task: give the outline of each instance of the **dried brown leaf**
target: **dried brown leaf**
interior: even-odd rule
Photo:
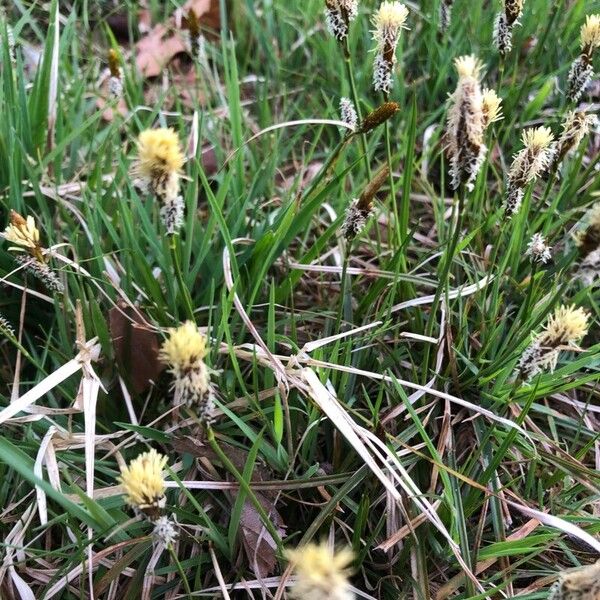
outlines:
[[[109,317],[110,331],[117,364],[122,375],[136,393],[144,392],[152,382],[156,380],[165,366],[158,360],[159,344],[156,334],[147,328],[139,310],[135,311],[129,307],[122,305],[110,310]]]

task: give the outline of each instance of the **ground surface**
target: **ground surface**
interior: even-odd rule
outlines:
[[[3,598],[81,598],[139,598],[222,597],[224,588],[237,584],[230,597],[269,597],[282,593],[283,549],[322,539],[354,550],[352,585],[366,598],[545,598],[559,570],[594,562],[599,553],[582,538],[600,533],[599,348],[599,292],[578,278],[580,255],[573,238],[600,194],[599,136],[591,133],[554,174],[528,187],[522,211],[509,221],[503,211],[506,175],[524,128],[546,125],[558,136],[568,104],[562,94],[586,14],[600,12],[600,1],[527,0],[511,53],[501,62],[491,40],[497,3],[456,0],[449,32],[438,33],[438,0],[411,3],[390,98],[401,110],[366,136],[367,158],[359,137],[336,149],[345,132],[336,122],[340,97],[352,96],[341,46],[325,31],[322,1],[238,0],[229,4],[193,2],[208,38],[193,55],[186,51],[178,2],[125,3],[124,9],[97,2],[45,4],[15,1],[1,22],[0,117],[0,216],[3,230],[11,209],[34,217],[65,293],[55,293],[17,267],[8,241],[0,244],[0,313],[6,320],[0,340],[0,530],[3,540],[0,593]],[[458,83],[452,60],[473,52],[483,61],[482,82],[502,97],[504,118],[487,132],[488,155],[473,191],[466,195],[456,251],[452,252],[454,192],[450,189],[443,135],[449,96]],[[168,329],[193,316],[210,339],[208,361],[216,391],[214,434],[228,464],[210,446],[194,411],[172,411],[171,377],[156,356]],[[136,139],[141,130],[162,126],[175,128],[187,156],[181,188],[186,207],[184,224],[173,249],[161,221],[158,203],[135,182]],[[118,486],[119,467],[151,446],[169,457],[167,511],[177,520],[178,540],[169,551],[152,544],[150,524],[127,508]],[[546,370],[526,384],[514,380],[519,357],[561,304],[580,306],[589,313],[589,331],[576,349],[561,352],[554,374]],[[349,37],[350,66],[364,115],[384,100],[372,90],[371,16],[378,2],[363,1]],[[350,246],[339,233],[346,209],[389,159],[393,174],[376,195],[374,215]],[[108,48],[117,50],[125,84],[123,101],[107,100]],[[534,268],[525,248],[534,233],[545,234],[553,259]],[[600,85],[595,79],[580,102],[589,113],[599,110]],[[15,43],[13,62],[6,26],[11,26]],[[273,526],[264,530],[257,505]]]

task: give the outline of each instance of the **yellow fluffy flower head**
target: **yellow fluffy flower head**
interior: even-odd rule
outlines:
[[[523,132],[522,137],[523,144],[530,150],[538,152],[547,149],[553,141],[554,137],[550,128],[542,126],[540,127],[527,129]]]
[[[384,50],[386,46],[396,46],[401,29],[407,29],[405,23],[409,13],[408,9],[403,3],[396,1],[383,1],[376,12],[372,20],[374,28],[374,37],[378,44],[380,50]]]
[[[198,329],[195,323],[188,321],[178,327],[170,329],[169,336],[164,342],[161,348],[160,356],[163,361],[174,369],[184,372],[195,367],[198,362],[203,360],[207,354],[207,342],[206,338]]]
[[[502,110],[502,101],[498,96],[495,90],[486,88],[483,92],[483,105],[484,123],[485,127],[489,126],[490,124],[503,119]]]
[[[563,305],[556,309],[554,313],[549,317],[545,330],[541,335],[540,340],[542,344],[554,347],[563,345],[574,346],[585,337],[588,331],[589,324],[588,323],[589,315],[584,309]]]
[[[163,475],[163,471],[167,461],[167,457],[159,454],[156,450],[152,449],[143,453],[129,463],[127,467],[122,467],[119,479],[125,493],[127,503],[134,508],[144,511],[158,510],[164,507],[165,501],[165,483]]]
[[[476,56],[472,55],[458,56],[454,61],[455,67],[460,78],[473,78],[479,80],[482,64]]]
[[[588,15],[584,24],[581,29],[581,46],[583,51],[590,54],[600,46],[600,14],[595,14],[593,15]]]
[[[149,178],[153,178],[160,174],[166,174],[177,173],[182,169],[184,162],[184,157],[182,153],[178,136],[172,128],[160,128],[158,129],[149,129],[141,132],[138,139],[138,148],[140,163],[140,170],[143,175]]]
[[[10,216],[10,223],[4,232],[4,237],[10,242],[26,248],[33,249],[39,247],[40,234],[35,224],[34,218],[31,216],[23,217],[15,211],[11,211]]]
[[[286,555],[297,575],[297,580],[293,588],[292,595],[299,600],[353,600],[355,596],[352,592],[348,581],[349,571],[348,567],[353,559],[352,551],[345,549],[334,553],[325,545],[310,544],[295,550],[287,550]]]

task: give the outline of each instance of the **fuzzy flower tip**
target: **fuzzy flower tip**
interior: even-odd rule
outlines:
[[[500,105],[498,97],[487,91],[487,105],[480,83],[481,63],[474,55],[458,57],[454,62],[459,77],[456,89],[450,98],[450,106],[447,118],[447,129],[448,149],[453,188],[458,188],[461,183],[466,184],[467,189],[471,190],[485,158],[487,151],[484,141],[486,127],[494,120],[499,118]]]
[[[165,506],[165,483],[163,475],[163,471],[167,461],[167,457],[161,455],[153,449],[143,453],[129,463],[127,467],[122,467],[119,479],[125,493],[127,503],[134,508],[143,512],[156,514]]]
[[[553,347],[564,346],[568,346],[577,347],[577,343],[581,341],[587,333],[589,316],[585,310],[574,306],[563,306],[556,309],[553,315],[550,316],[545,330],[542,335],[543,343]]]
[[[515,155],[509,171],[507,194],[505,205],[506,210],[509,215],[515,214],[519,210],[524,194],[526,186],[538,179],[541,174],[546,171],[552,162],[555,155],[554,138],[550,129],[546,127],[539,127],[525,130],[522,136],[524,148]]]
[[[527,246],[526,255],[529,256],[534,263],[546,264],[551,258],[551,247],[548,246],[543,235],[535,232]]]
[[[10,223],[4,231],[4,237],[9,242],[25,248],[32,249],[39,247],[40,234],[35,224],[35,219],[31,216],[23,217],[15,211],[11,211],[10,216]]]
[[[374,63],[373,82],[375,91],[380,91],[386,94],[390,92],[392,85],[392,73],[397,60],[396,55],[396,49],[402,29],[406,29],[405,23],[409,12],[407,8],[403,3],[395,1],[383,1],[372,19],[373,27],[373,37],[376,43],[376,54]]]
[[[171,329],[169,336],[162,345],[159,355],[162,361],[170,367],[169,371],[174,377],[173,389],[175,393],[174,404],[185,403],[188,407],[196,406],[200,412],[200,417],[205,423],[210,423],[213,404],[213,397],[210,379],[210,372],[204,360],[207,354],[207,339],[198,329],[194,322],[188,321],[177,328]]]
[[[350,24],[356,17],[358,13],[358,0],[325,0],[325,15],[327,28],[331,35],[335,37],[338,41],[343,41],[347,38]]]
[[[559,163],[571,152],[576,151],[582,140],[590,131],[594,127],[598,125],[598,119],[596,115],[583,112],[572,111],[567,114],[563,123],[563,130],[557,143],[555,158],[555,164]]]
[[[571,306],[560,306],[549,318],[545,330],[536,336],[530,346],[525,350],[518,363],[517,370],[522,377],[527,380],[546,370],[553,371],[556,367],[561,349],[578,349],[578,343],[584,338],[588,331],[588,323],[589,315],[584,309]]]
[[[593,15],[588,15],[584,24],[581,29],[581,50],[580,54],[572,63],[568,76],[566,95],[568,99],[575,103],[579,101],[589,84],[594,74],[593,64],[593,56],[594,52],[600,45],[600,15],[595,14]]]
[[[355,596],[352,592],[348,580],[349,572],[348,568],[353,559],[352,553],[348,550],[342,550],[334,553],[325,545],[310,544],[295,550],[289,550],[286,554],[296,573],[297,579],[292,592],[293,598],[300,600],[354,600]]]
[[[483,106],[484,126],[487,127],[493,123],[503,119],[502,108],[502,101],[498,96],[495,90],[487,88],[483,90]]]
[[[594,50],[600,47],[600,14],[595,14],[593,15],[588,15],[584,24],[581,29],[581,47],[583,52],[589,56],[594,52]]]

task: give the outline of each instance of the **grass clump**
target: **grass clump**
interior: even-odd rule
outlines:
[[[596,593],[600,543],[598,279],[600,275],[598,84],[594,79],[600,6],[596,0],[503,2],[500,7],[463,0],[413,3],[328,0],[241,2],[99,3],[15,2],[0,19],[0,341],[1,598],[181,598],[206,597],[474,599],[486,597],[567,598]]]

